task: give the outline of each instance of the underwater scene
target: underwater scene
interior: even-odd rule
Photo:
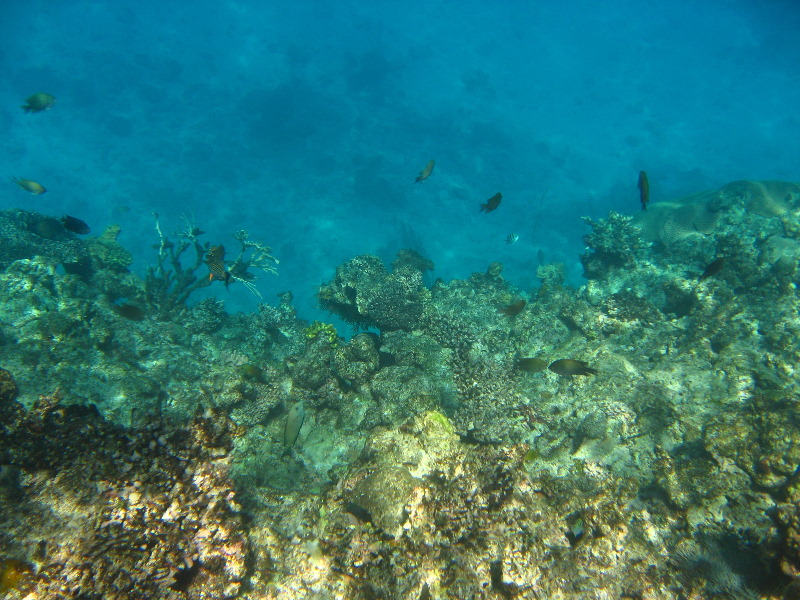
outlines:
[[[196,2],[33,0],[3,3],[0,21],[0,156],[4,173],[0,183],[0,598],[14,600],[284,600],[599,600],[800,599],[800,185],[799,4],[793,0],[667,0],[648,6],[631,0],[363,2],[221,0]]]

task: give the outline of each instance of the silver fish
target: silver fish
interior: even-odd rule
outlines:
[[[509,233],[505,239],[507,245],[513,244],[517,242],[519,238],[519,234],[515,233]]]
[[[283,455],[287,454],[291,449],[298,437],[299,433],[304,421],[305,415],[304,405],[301,400],[292,406],[289,410],[285,426],[284,435],[284,446]]]

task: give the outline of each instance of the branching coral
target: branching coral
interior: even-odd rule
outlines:
[[[178,242],[173,242],[161,229],[158,213],[154,213],[159,242],[156,246],[158,253],[155,265],[148,267],[145,282],[145,303],[154,309],[167,312],[183,309],[187,300],[194,291],[209,285],[215,280],[222,280],[227,285],[232,282],[240,282],[257,296],[262,297],[253,283],[257,277],[249,270],[253,268],[277,275],[276,265],[280,262],[271,254],[271,248],[250,239],[247,230],[240,230],[233,236],[240,244],[239,254],[229,266],[225,264],[223,246],[210,246],[209,242],[201,243],[199,239],[204,232],[184,216],[184,230],[174,234]],[[197,271],[207,264],[211,272],[209,276],[200,276]],[[188,258],[193,250],[194,258]]]
[[[591,252],[581,255],[581,259],[587,278],[597,278],[605,276],[609,269],[620,268],[629,268],[634,265],[637,260],[642,258],[649,244],[643,240],[639,231],[631,223],[632,217],[611,211],[607,218],[596,220],[584,218],[585,222],[592,227],[592,231],[583,238]]]

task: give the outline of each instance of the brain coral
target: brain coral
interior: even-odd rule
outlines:
[[[707,234],[712,232],[717,223],[719,214],[718,205],[718,192],[704,192],[671,201],[655,203],[639,216],[637,221],[641,228],[644,239],[651,242],[660,242],[668,246],[673,243],[694,234]]]
[[[800,196],[800,186],[794,183],[778,181],[736,181],[723,186],[718,193],[724,198],[741,203],[751,212],[763,216],[780,216],[792,207],[797,207]]]
[[[710,234],[717,228],[720,217],[723,213],[735,207],[740,207],[750,213],[768,217],[781,215],[800,204],[800,186],[794,183],[775,181],[737,181],[728,184],[715,191],[705,192],[670,201],[653,204],[636,219],[645,239],[652,242],[660,242],[669,246],[689,236],[697,234]]]

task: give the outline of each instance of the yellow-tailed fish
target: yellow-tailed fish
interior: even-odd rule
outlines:
[[[11,178],[11,181],[17,184],[23,189],[28,192],[35,195],[40,195],[46,192],[46,188],[40,184],[34,181],[21,178]]]

